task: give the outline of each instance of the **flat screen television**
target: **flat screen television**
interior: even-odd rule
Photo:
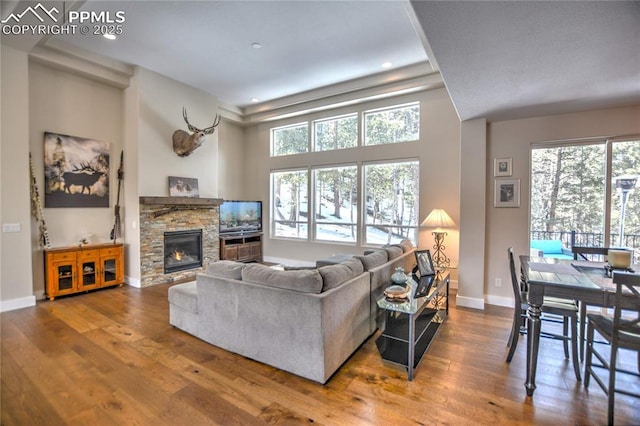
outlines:
[[[256,201],[224,200],[220,207],[220,227],[219,232],[222,234],[228,234],[235,233],[239,234],[261,232],[262,230],[262,201]]]

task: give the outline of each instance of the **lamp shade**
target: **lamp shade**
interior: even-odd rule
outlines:
[[[421,224],[422,227],[428,227],[437,229],[454,227],[455,223],[446,212],[442,209],[433,209],[423,222]]]

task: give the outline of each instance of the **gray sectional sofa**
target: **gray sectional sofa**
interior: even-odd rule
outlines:
[[[323,384],[376,329],[377,306],[374,299],[384,284],[388,284],[391,275],[397,266],[404,266],[406,271],[411,269],[414,257],[411,243],[374,250],[367,255],[356,256],[339,264],[300,270],[282,270],[259,264],[246,264],[229,261],[219,261],[211,264],[205,273],[198,274],[195,282],[179,284],[169,288],[170,324],[216,346]]]

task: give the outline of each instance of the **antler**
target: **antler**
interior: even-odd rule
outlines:
[[[188,120],[187,114],[186,107],[183,107],[183,117],[188,127],[188,128],[191,132],[198,133],[210,134],[214,133],[216,127],[220,124],[220,118],[217,113],[214,119],[214,123],[211,126],[201,130],[201,129],[197,128],[189,123]]]
[[[215,132],[215,128],[219,125],[221,117],[217,114],[216,115],[214,119],[214,124],[213,122],[212,126],[203,129],[204,134],[211,134]]]
[[[74,165],[74,167],[72,171],[83,171],[98,172],[98,170],[94,167],[89,164],[89,162],[81,162],[79,167],[76,165]]]

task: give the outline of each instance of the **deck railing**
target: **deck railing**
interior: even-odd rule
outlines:
[[[530,240],[561,240],[565,248],[570,249],[574,246],[593,247],[606,247],[604,246],[618,247],[618,234],[611,234],[611,240],[615,243],[607,245],[604,241],[604,234],[600,233],[588,233],[572,231],[544,231],[532,230],[530,233]],[[625,234],[623,238],[623,242],[622,246],[634,249],[634,263],[640,264],[640,234]]]

